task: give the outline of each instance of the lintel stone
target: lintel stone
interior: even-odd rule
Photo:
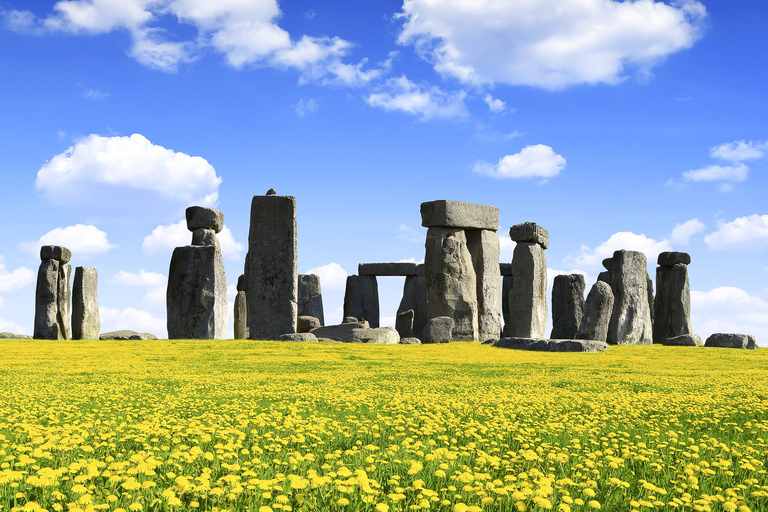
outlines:
[[[498,231],[499,223],[499,207],[449,200],[438,200],[421,203],[422,227],[441,227],[475,229],[485,229]]]
[[[670,252],[663,252],[659,254],[657,262],[659,266],[673,266],[677,264],[683,264],[687,265],[691,263],[691,258],[688,253],[682,252],[668,251]]]
[[[549,242],[548,231],[535,223],[531,222],[525,222],[511,227],[509,233],[511,239],[516,242],[525,242],[536,243],[542,246],[543,249],[547,249]]]
[[[68,263],[71,259],[71,251],[67,248],[62,246],[46,245],[41,247],[40,252],[40,256],[41,260],[55,259],[64,264]]]

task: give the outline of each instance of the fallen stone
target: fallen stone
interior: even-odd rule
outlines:
[[[355,323],[347,323],[336,325],[322,326],[309,331],[319,339],[326,338],[342,342],[351,342],[353,339],[352,331],[369,328],[368,322],[357,322]]]
[[[500,268],[500,274],[503,276],[512,276],[512,267],[511,263],[501,263],[499,264]]]
[[[247,339],[247,294],[243,291],[238,291],[238,292],[235,298],[234,311],[234,338],[240,340]]]
[[[550,338],[555,339],[571,339],[576,338],[583,314],[585,285],[585,277],[581,274],[572,274],[568,275],[559,275],[554,278],[552,293],[552,307],[553,327]]]
[[[613,312],[609,326],[607,342],[611,344],[634,345],[647,345],[653,342],[652,324],[647,292],[647,260],[643,253],[636,251],[619,250],[614,252],[611,275],[611,285],[614,297]]]
[[[508,337],[511,324],[509,301],[510,294],[514,283],[514,278],[510,271],[510,275],[503,275],[502,282],[502,315],[504,323],[502,334],[503,337]]]
[[[41,260],[45,260],[52,259],[58,260],[62,264],[67,264],[71,259],[71,251],[65,247],[59,246],[50,245],[46,245],[41,247],[40,252],[40,256]]]
[[[395,325],[395,329],[396,329],[401,338],[406,338],[413,336],[414,309],[410,309],[408,310],[397,314]]]
[[[223,229],[224,223],[223,213],[215,209],[198,206],[192,206],[186,209],[186,219],[187,227],[191,232],[200,229],[208,229],[218,233]]]
[[[124,341],[129,340],[155,340],[159,339],[155,335],[148,333],[140,333],[130,330],[120,330],[100,334],[99,339],[102,340],[120,340]]]
[[[58,320],[59,267],[61,263],[56,259],[44,259],[39,268],[36,290],[34,331],[33,338],[38,339],[58,340],[63,339]]]
[[[446,316],[441,316],[439,317],[435,317],[428,321],[424,330],[424,334],[423,343],[448,343],[452,341],[452,335],[454,324],[453,318]]]
[[[608,345],[604,342],[593,340],[573,339],[553,340],[537,338],[526,338],[513,337],[509,338],[502,338],[493,345],[500,348],[507,348],[532,351],[559,352],[597,352],[609,349]]]
[[[691,258],[688,253],[682,252],[669,251],[660,253],[657,260],[657,264],[661,266],[673,266],[677,264],[682,264],[687,265],[691,263]]]
[[[298,274],[298,316],[309,316],[314,317],[318,320],[320,325],[324,325],[324,314],[320,278],[317,274]]]
[[[394,262],[392,263],[360,263],[358,266],[358,273],[361,277],[365,275],[372,276],[415,276],[417,271],[417,264],[408,262]]]
[[[279,337],[279,341],[290,341],[313,342],[318,342],[318,338],[312,333],[305,332],[303,333],[290,333],[284,334]]]
[[[654,302],[654,310],[653,339],[655,343],[664,343],[666,339],[692,333],[692,327],[690,317],[691,306],[690,293],[687,265],[678,263],[672,266],[659,266],[656,271],[657,293]]]
[[[400,341],[400,337],[397,331],[392,327],[381,327],[379,328],[364,328],[353,330],[351,332],[351,338],[350,342],[355,343],[382,344],[398,344]]]
[[[669,338],[663,341],[663,345],[668,346],[702,346],[703,342],[699,336],[694,334],[684,334],[675,337]]]
[[[732,348],[757,350],[757,342],[755,337],[751,335],[726,333],[715,333],[708,337],[705,343],[705,347]]]
[[[72,338],[76,340],[98,340],[100,332],[100,315],[98,305],[98,274],[96,269],[91,267],[76,267],[72,293]]]
[[[410,337],[402,338],[401,336],[400,344],[411,345],[421,345],[422,343],[420,339],[415,337]]]
[[[499,207],[449,200],[438,200],[422,203],[420,208],[422,219],[422,226],[427,227],[488,229],[498,231]]]
[[[341,341],[328,338],[318,338],[318,342],[323,343],[337,343],[335,344],[344,343]]]
[[[428,319],[426,278],[422,275],[406,276],[403,291],[403,295],[397,311],[397,315],[412,309],[414,313],[411,337],[412,336],[419,338],[423,337],[423,331]]]
[[[18,339],[29,340],[33,339],[33,337],[28,335],[16,334],[8,332],[0,332],[0,339]]]
[[[318,318],[311,316],[303,315],[298,317],[297,322],[297,333],[309,333],[314,329],[322,326]]]
[[[585,302],[583,313],[576,339],[581,339],[601,341],[606,342],[610,320],[613,310],[613,293],[609,284],[598,280],[593,286],[590,291]]]
[[[547,320],[547,307],[546,294],[547,282],[546,257],[543,247],[539,244],[531,242],[518,242],[514,250],[512,263],[514,280],[509,300],[510,316],[510,327],[508,331],[510,337],[527,338],[544,338]]]
[[[473,262],[476,279],[478,318],[478,340],[498,339],[501,334],[501,314],[502,306],[500,268],[499,262],[500,254],[500,247],[498,235],[495,231],[487,230],[466,230],[467,245]]]
[[[547,249],[549,244],[548,231],[535,223],[531,222],[525,222],[511,226],[509,233],[511,239],[516,242],[520,242],[535,243],[541,245],[543,249]]]
[[[377,280],[375,276],[365,276],[351,275],[347,277],[344,301],[343,312],[344,316],[352,316],[359,319],[368,321],[373,328],[379,327],[379,300]]]

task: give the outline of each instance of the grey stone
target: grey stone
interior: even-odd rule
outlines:
[[[320,341],[324,338],[330,339],[342,342],[351,342],[354,338],[353,331],[363,329],[368,329],[369,325],[368,322],[357,322],[353,323],[347,323],[335,325],[324,326],[313,329],[310,332],[316,336]]]
[[[238,292],[243,291],[243,292],[247,292],[246,287],[246,281],[245,274],[243,274],[238,277],[237,285],[236,288]]]
[[[341,341],[328,338],[318,338],[318,342],[323,343],[333,343],[337,344],[344,343]]]
[[[602,260],[602,264],[605,269],[610,272],[612,270],[612,266],[613,258],[606,258]]]
[[[429,320],[426,325],[424,331],[423,343],[448,343],[452,341],[452,335],[454,327],[454,319],[448,316],[438,316]]]
[[[427,290],[427,317],[431,319],[443,316],[451,317],[454,321],[452,339],[457,340],[479,340],[478,321],[477,281],[473,262],[469,251],[465,231],[457,228],[431,227],[427,231],[425,258],[425,274]]]
[[[59,340],[63,339],[58,320],[59,267],[61,263],[56,259],[44,259],[39,268],[36,290],[34,332],[33,337],[37,339]]]
[[[547,307],[546,294],[547,282],[546,259],[543,247],[539,244],[531,242],[518,242],[514,250],[512,263],[514,278],[513,286],[509,297],[510,319],[510,327],[508,331],[510,337],[531,338],[544,338],[547,320]]]
[[[597,281],[590,291],[585,302],[583,315],[576,338],[583,339],[601,341],[606,341],[608,332],[609,325],[613,310],[613,303],[614,301],[612,289],[607,283],[601,281]]]
[[[167,326],[169,339],[222,339],[226,337],[228,309],[227,302],[227,284],[224,266],[220,250],[213,246],[182,246],[175,249],[170,263],[166,301],[167,311]]]
[[[200,229],[209,229],[217,233],[221,232],[224,226],[224,218],[222,212],[215,209],[198,206],[191,206],[186,209],[186,217],[187,227],[191,232]]]
[[[592,340],[572,339],[553,340],[536,338],[506,337],[497,341],[494,346],[501,348],[507,348],[532,351],[557,352],[597,352],[605,350],[609,348],[605,342]]]
[[[412,329],[412,336],[419,338],[423,337],[423,330],[428,320],[427,313],[427,293],[426,280],[425,276],[407,276],[404,283],[403,294],[397,313],[398,315],[411,309],[414,313]]]
[[[646,287],[652,327],[654,325],[655,315],[655,307],[654,288],[653,281],[648,273],[646,271]]]
[[[41,247],[40,252],[40,256],[41,260],[55,259],[64,264],[68,263],[71,259],[71,251],[65,247],[59,246],[50,245],[46,245]]]
[[[669,338],[663,341],[663,345],[670,346],[702,346],[703,342],[699,336],[694,334],[685,334]]]
[[[449,200],[436,200],[438,201],[425,202],[421,204],[422,227],[464,228],[485,229],[498,231],[499,221],[499,207]]]
[[[0,332],[0,339],[16,339],[29,340],[33,339],[33,337],[28,335],[17,334],[8,332]]]
[[[504,337],[495,342],[494,346],[501,348],[507,348],[520,350],[537,351],[548,351],[549,349],[550,340],[541,338],[511,337]]]
[[[130,330],[119,330],[101,334],[99,337],[100,340],[119,340],[123,341],[132,340],[155,340],[159,339],[153,334],[147,333],[140,333]]]
[[[512,267],[511,263],[501,263],[499,264],[500,268],[500,274],[503,276],[511,276],[512,274]]]
[[[279,337],[279,341],[295,341],[314,342],[318,342],[318,338],[314,334],[306,332],[307,333],[290,333],[284,334]]]
[[[234,309],[234,339],[247,339],[247,294],[243,291],[238,291],[235,298]]]
[[[748,349],[757,350],[757,342],[755,337],[751,335],[727,333],[715,333],[708,337],[705,343],[705,347],[733,348],[744,349]]]
[[[585,285],[585,277],[581,274],[572,274],[568,275],[559,275],[554,278],[552,293],[552,307],[553,327],[550,338],[555,339],[573,339],[577,335],[583,314]]]
[[[214,246],[219,247],[219,243],[216,236],[216,232],[211,229],[198,228],[192,232],[192,240],[191,245],[198,246]]]
[[[266,195],[252,197],[247,268],[247,294],[249,335],[251,339],[277,339],[281,334],[296,332],[298,309],[297,235],[296,224],[296,202],[293,196]]]
[[[655,312],[653,335],[654,343],[664,343],[666,339],[692,333],[690,314],[691,309],[689,279],[688,278],[687,265],[678,263],[672,266],[659,266],[656,271],[657,293],[654,306]]]
[[[415,337],[410,337],[402,338],[401,336],[400,343],[400,344],[407,345],[421,345],[422,343],[420,339]]]
[[[270,188],[266,193],[267,196],[273,196],[277,195],[277,194],[274,188]]]
[[[78,340],[98,340],[100,332],[100,316],[98,304],[98,274],[96,269],[91,267],[76,267],[72,290],[72,338]]]
[[[396,318],[395,327],[397,331],[401,338],[413,337],[414,310],[410,308],[409,310],[398,313]]]
[[[502,303],[501,296],[501,280],[499,260],[500,256],[500,247],[498,235],[494,231],[486,230],[466,230],[467,245],[473,262],[476,277],[478,314],[478,340],[498,339],[502,331],[501,318]]]
[[[309,333],[314,329],[322,326],[318,318],[311,316],[307,316],[303,315],[298,317],[297,322],[297,333]]]
[[[298,316],[311,316],[319,320],[320,325],[324,325],[324,314],[320,278],[317,274],[298,274]]]
[[[392,263],[360,263],[358,266],[358,274],[362,276],[364,275],[377,276],[415,276],[417,271],[417,264],[408,262],[394,262]]]
[[[611,286],[611,272],[609,271],[605,271],[600,273],[599,272],[597,280],[601,282],[603,282]]]
[[[661,266],[673,266],[677,264],[682,264],[687,265],[691,263],[691,258],[689,254],[684,252],[669,251],[660,253],[657,260],[657,264]]]
[[[509,302],[510,295],[514,282],[514,277],[511,274],[507,275],[503,275],[502,282],[502,313],[504,324],[502,335],[504,337],[509,337],[509,330],[511,326],[511,322]]]
[[[647,260],[643,253],[635,251],[620,250],[614,252],[611,275],[611,285],[614,297],[613,312],[609,326],[607,342],[611,344],[637,345],[646,345],[651,344],[653,340],[652,325],[647,290]]]
[[[71,265],[67,264],[60,264],[58,278],[58,289],[57,300],[58,304],[57,319],[59,326],[60,339],[66,340],[71,339],[71,313],[70,309],[71,299],[71,289],[70,285],[71,269]]]
[[[347,277],[343,308],[343,316],[352,316],[360,320],[365,320],[369,322],[371,327],[375,328],[379,327],[379,300],[377,280],[375,276],[365,276],[351,275]]]
[[[425,276],[425,265],[422,263],[416,265],[416,275],[419,276]]]
[[[342,322],[343,324],[352,323],[356,323],[360,321],[355,317],[349,316],[345,316]]]
[[[397,331],[392,327],[381,327],[379,328],[367,328],[355,329],[350,332],[351,336],[350,342],[355,343],[380,344],[399,344],[400,340],[400,337]]]
[[[511,226],[509,233],[511,239],[516,242],[536,243],[542,246],[543,249],[547,249],[549,244],[548,231],[535,223],[531,222],[525,222]]]

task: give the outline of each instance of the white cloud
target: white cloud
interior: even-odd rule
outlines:
[[[438,72],[466,83],[503,83],[557,89],[576,84],[617,83],[626,77],[628,69],[637,69],[641,77],[649,75],[651,68],[672,53],[691,47],[701,36],[702,22],[706,16],[705,6],[694,0],[681,0],[671,5],[650,0],[627,2],[603,0],[582,0],[577,2],[565,0],[532,1],[524,0],[451,0],[438,2],[434,0],[405,0],[402,12],[397,15],[405,22],[398,38],[400,44],[413,44],[418,54],[431,63]]]
[[[513,178],[542,178],[546,180],[558,175],[565,167],[566,159],[553,151],[551,147],[541,144],[525,146],[519,153],[503,156],[496,165],[481,161],[477,162],[473,168],[473,172],[500,179]]]
[[[486,94],[486,95],[483,99],[488,106],[490,111],[494,113],[502,113],[505,109],[506,104],[503,100],[493,98],[490,94]]]
[[[101,101],[107,98],[111,93],[104,92],[97,89],[88,89],[84,91],[83,96],[85,99],[89,99],[95,101]]]
[[[435,86],[419,85],[409,80],[406,76],[402,75],[398,78],[390,78],[384,84],[380,92],[370,94],[365,100],[370,106],[382,109],[386,111],[400,111],[419,116],[424,121],[436,118],[460,118],[468,115],[464,101],[466,93],[461,91],[450,94],[444,92]]]
[[[317,102],[311,98],[307,100],[302,99],[295,105],[294,109],[297,114],[302,117],[310,113],[314,113],[317,109]]]
[[[754,335],[763,347],[768,343],[768,302],[750,294],[742,289],[734,287],[719,287],[707,292],[697,291],[691,291],[691,319],[694,332],[704,339],[713,333],[719,332],[747,334]]]
[[[119,285],[146,287],[161,286],[167,284],[167,277],[162,274],[154,272],[148,272],[144,270],[140,270],[136,273],[133,273],[120,270],[113,277],[112,282]]]
[[[687,171],[683,173],[683,178],[687,181],[730,181],[734,182],[743,181],[747,179],[749,171],[749,167],[741,163],[737,163],[732,166],[710,165],[699,169]]]
[[[166,312],[166,302],[167,288],[165,283],[162,285],[148,288],[145,295],[142,299],[142,306],[151,311],[155,311]]]
[[[329,264],[309,269],[305,274],[317,274],[320,278],[321,287],[324,291],[329,290],[343,290],[346,286],[346,279],[348,274],[338,263],[329,263]]]
[[[106,232],[99,230],[96,226],[90,225],[77,224],[76,225],[53,229],[40,237],[37,241],[20,243],[19,247],[23,250],[33,253],[38,253],[42,245],[54,245],[63,246],[67,248],[71,251],[74,258],[104,253],[119,246],[110,244]]]
[[[24,267],[19,267],[11,272],[8,272],[5,264],[3,255],[0,255],[0,292],[11,292],[25,287],[33,283],[36,277],[36,273],[34,270]]]
[[[594,249],[582,244],[579,252],[575,255],[570,255],[565,259],[578,267],[594,270],[600,269],[603,259],[611,257],[616,250],[629,250],[643,252],[650,263],[655,262],[659,253],[672,250],[668,240],[657,241],[642,234],[636,234],[632,232],[619,232],[614,234],[606,241],[602,243]]]
[[[742,140],[722,144],[710,148],[710,157],[731,162],[733,165],[711,165],[698,169],[688,171],[683,173],[684,181],[706,182],[721,181],[717,188],[722,192],[729,192],[734,189],[733,185],[727,182],[741,182],[748,178],[750,168],[741,161],[760,159],[765,157],[768,149],[768,141],[764,142],[754,141],[746,142]],[[668,185],[679,186],[674,180],[669,180]]]
[[[217,237],[221,248],[222,254],[225,257],[232,260],[236,260],[240,259],[240,254],[244,249],[243,244],[236,242],[230,229],[225,225],[224,225],[221,232],[217,234]]]
[[[674,245],[687,246],[691,237],[695,234],[704,230],[706,226],[696,218],[687,221],[681,224],[676,224],[669,237],[670,243]]]
[[[715,250],[731,250],[735,251],[752,250],[759,250],[768,246],[768,215],[753,215],[737,218],[730,222],[718,221],[717,230],[705,236],[704,239],[709,248]]]
[[[710,157],[734,162],[738,162],[763,158],[766,154],[766,150],[768,150],[768,141],[764,142],[754,141],[746,142],[742,140],[723,144],[710,148]]]
[[[167,337],[167,328],[166,319],[154,317],[151,313],[131,307],[124,309],[105,307],[100,307],[99,309],[101,324],[101,332],[108,332],[127,329],[139,332],[147,332],[155,335],[160,338]]]
[[[0,332],[10,332],[16,334],[28,334],[26,330],[22,327],[12,321],[7,321],[0,317]]]
[[[155,228],[152,233],[144,238],[142,245],[143,250],[149,253],[161,253],[172,252],[174,248],[191,244],[192,234],[187,228],[186,220],[183,219],[173,224],[167,225],[161,225]],[[239,259],[244,247],[241,243],[236,242],[233,235],[228,227],[224,225],[221,232],[216,235],[224,257],[235,260]]]
[[[514,250],[516,243],[509,236],[507,231],[506,234],[503,230],[498,234],[500,249],[500,261],[505,263],[509,263],[512,261]]]

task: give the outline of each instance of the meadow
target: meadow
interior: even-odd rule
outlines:
[[[406,511],[639,510],[768,511],[768,351],[662,347],[618,347],[596,354],[522,352],[466,343],[432,346],[386,346],[238,341],[64,342],[0,340],[0,511],[130,511],[223,510],[263,512],[278,511]]]

